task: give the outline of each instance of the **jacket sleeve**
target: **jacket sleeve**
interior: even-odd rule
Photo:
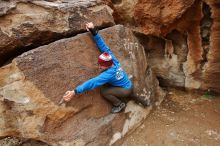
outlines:
[[[113,53],[105,43],[101,36],[97,33],[94,37],[93,35],[93,37],[99,49],[102,53],[105,52],[109,53],[112,57],[114,65],[115,64],[119,64],[119,61],[118,60]]]
[[[74,91],[76,92],[76,94],[82,93],[82,92],[94,89],[95,88],[107,83],[112,77],[112,75],[106,72],[104,72],[99,75],[91,79],[76,87]]]

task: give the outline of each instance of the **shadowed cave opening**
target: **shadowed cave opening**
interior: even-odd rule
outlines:
[[[204,2],[202,4],[202,9],[203,17],[200,23],[200,34],[202,39],[202,43],[203,51],[204,51],[202,57],[203,55],[203,59],[201,67],[203,67],[206,62],[208,62],[207,55],[210,49],[210,41],[211,29],[213,22],[212,18],[211,17],[211,9],[209,5]]]

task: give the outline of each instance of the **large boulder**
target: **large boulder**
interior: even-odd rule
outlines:
[[[32,0],[34,1],[26,0],[11,0],[7,1],[1,1],[0,4],[0,66],[8,60],[26,51],[42,45],[47,44],[58,39],[75,35],[80,32],[86,31],[84,23],[92,21],[99,27],[106,27],[114,25],[114,20],[112,16],[112,12],[111,8],[97,0],[58,1],[44,1]]]
[[[220,93],[220,82],[219,77],[220,73],[219,70],[220,66],[219,53],[219,13],[220,13],[218,8],[219,2],[215,1],[208,0],[205,2],[197,1],[176,21],[172,24],[163,28],[163,38],[159,39],[150,39],[149,43],[145,43],[146,51],[152,56],[158,56],[156,57],[150,57],[149,62],[154,70],[157,74],[157,76],[162,78],[163,83],[169,86],[182,87],[189,89],[196,89],[209,90]],[[167,47],[166,42],[171,40],[171,45]],[[166,55],[167,51],[170,56],[168,60]],[[160,56],[156,55],[159,51]],[[148,36],[147,39],[152,38]]]
[[[199,89],[201,86],[201,81],[198,80],[198,75],[196,79],[195,73],[201,70],[200,66],[203,59],[202,54],[203,56],[203,51],[200,34],[200,22],[202,17],[201,8],[201,2],[196,1],[178,20],[168,26],[164,27],[163,37],[159,37],[145,36],[146,40],[144,45],[146,49],[147,54],[149,54],[149,63],[152,67],[152,68],[160,79],[162,85],[167,86],[181,87],[185,87],[191,89]]]
[[[99,88],[76,96],[71,102],[66,105],[59,106],[58,103],[66,90],[72,89],[81,83],[98,74],[94,64],[96,64],[98,55],[100,54],[94,42],[90,33],[84,33],[71,38],[63,39],[27,52],[19,56],[9,65],[0,68],[0,128],[0,137],[9,136],[28,138],[41,141],[51,145],[63,145],[67,146],[78,145],[111,145],[131,130],[138,126],[143,119],[147,116],[152,106],[144,108],[136,104],[132,101],[128,102],[125,112],[118,114],[110,114],[111,105],[100,96],[99,92]],[[120,25],[105,29],[100,32],[107,44],[115,54],[124,69],[132,79],[134,84],[135,92],[145,98],[150,98],[157,102],[163,100],[164,94],[159,87],[156,79],[148,65],[143,47],[139,44],[137,39],[130,30]]]
[[[182,87],[189,89],[194,89],[211,90],[216,92],[220,92],[219,68],[220,64],[219,55],[219,8],[218,10],[219,1],[211,0],[188,0],[184,1],[178,0],[147,0],[136,1],[123,0],[121,1],[112,1],[115,11],[114,15],[117,21],[124,24],[128,24],[131,28],[137,32],[149,57],[149,63],[156,75],[160,80],[161,85],[167,86]]]

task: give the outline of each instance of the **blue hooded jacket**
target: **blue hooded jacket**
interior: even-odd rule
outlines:
[[[79,93],[81,93],[85,91],[91,90],[107,83],[113,86],[121,87],[127,89],[131,89],[132,85],[132,83],[125,72],[121,67],[120,63],[119,62],[115,56],[109,48],[105,43],[99,34],[95,34],[97,35],[93,36],[96,43],[101,53],[105,52],[109,53],[112,57],[113,62],[113,66],[109,68],[97,76],[91,79],[76,87],[74,91],[78,94]]]

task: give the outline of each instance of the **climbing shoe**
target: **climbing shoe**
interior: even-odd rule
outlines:
[[[112,113],[118,113],[123,111],[126,106],[127,105],[123,102],[122,102],[117,106],[113,106],[111,112]]]

